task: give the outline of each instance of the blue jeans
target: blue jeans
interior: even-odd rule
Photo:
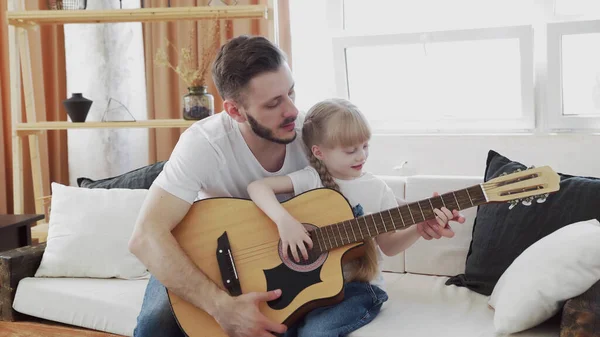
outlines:
[[[304,318],[288,329],[283,337],[336,337],[345,336],[371,322],[378,314],[384,302],[388,301],[388,296],[386,292],[374,285],[362,282],[351,282],[345,285],[344,294],[344,300],[336,305],[318,308],[308,313]]]
[[[142,307],[137,319],[137,324],[133,334],[134,337],[152,337],[156,336],[167,337],[184,337],[185,335],[179,326],[172,311],[166,289],[158,280],[151,276],[145,292]]]

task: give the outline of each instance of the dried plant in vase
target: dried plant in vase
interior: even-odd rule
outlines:
[[[186,85],[188,89],[188,93],[183,96],[183,118],[187,120],[199,120],[214,114],[214,98],[211,94],[207,92],[207,79],[209,68],[219,49],[220,43],[221,24],[219,19],[213,19],[204,21],[211,27],[204,31],[202,39],[198,40],[197,35],[197,27],[195,23],[190,31],[188,46],[179,49],[175,47],[173,43],[166,39],[167,46],[163,48],[158,49],[154,60],[155,64],[168,67],[172,69]],[[177,61],[175,65],[169,60],[168,47],[173,48],[177,57]],[[201,45],[201,54],[199,58],[195,42]]]

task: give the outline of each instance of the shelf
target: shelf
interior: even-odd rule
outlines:
[[[63,121],[40,122],[30,123],[17,123],[15,129],[18,134],[26,134],[38,131],[55,130],[80,129],[118,128],[187,128],[197,121],[193,120],[175,119],[158,119],[154,120],[122,121],[105,122],[94,121],[78,123]]]
[[[130,9],[95,10],[41,10],[19,11],[7,11],[7,20],[9,25],[18,26],[25,26],[47,24],[66,24],[99,23],[136,22],[171,21],[192,20],[216,18],[227,19],[239,19],[244,18],[269,19],[268,5],[253,5],[237,6],[211,6],[188,7],[152,8]]]

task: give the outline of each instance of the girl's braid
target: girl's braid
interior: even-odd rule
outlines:
[[[315,168],[319,175],[322,183],[324,187],[333,189],[339,192],[340,191],[339,187],[333,178],[325,165],[311,152],[309,160],[311,165]]]

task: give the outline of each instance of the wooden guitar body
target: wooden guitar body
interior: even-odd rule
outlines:
[[[242,293],[255,292],[263,292],[279,288],[283,290],[280,298],[269,304],[262,302],[259,309],[270,319],[289,326],[313,308],[336,303],[343,299],[343,283],[342,264],[347,260],[355,258],[362,254],[362,243],[355,243],[324,252],[310,265],[296,264],[293,260],[287,261],[291,268],[283,262],[279,247],[279,235],[276,225],[250,200],[231,198],[213,198],[196,202],[182,221],[173,231],[173,235],[186,253],[205,274],[222,289],[226,289],[217,260],[218,248],[218,241],[226,232],[231,250],[231,254]],[[339,193],[328,189],[318,189],[297,196],[284,202],[283,206],[300,222],[318,227],[354,218],[352,210],[346,199]],[[211,315],[167,291],[173,311],[179,324],[188,336],[227,336]]]

